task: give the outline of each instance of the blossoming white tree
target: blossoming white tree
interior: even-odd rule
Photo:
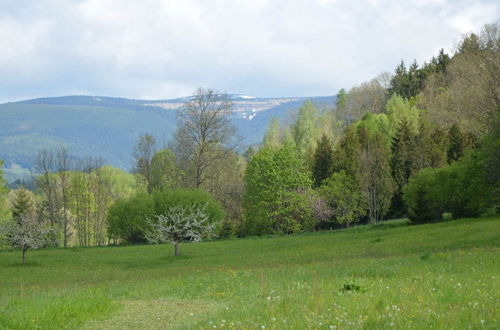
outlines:
[[[174,256],[180,256],[179,245],[182,242],[191,242],[200,241],[204,238],[208,238],[214,236],[216,223],[211,220],[205,211],[206,206],[201,208],[195,205],[188,207],[172,207],[164,214],[156,215],[148,220],[150,227],[145,234],[147,240],[151,243],[170,243],[174,244]]]
[[[27,251],[37,249],[45,246],[49,243],[52,230],[43,226],[43,225],[39,223],[35,217],[25,214],[11,220],[1,227],[1,231],[8,245],[15,249],[22,249],[22,262],[25,263],[25,255]]]

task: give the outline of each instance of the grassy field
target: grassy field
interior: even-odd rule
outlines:
[[[240,239],[181,245],[181,257],[173,258],[171,245],[54,249],[27,252],[27,265],[21,265],[21,254],[17,251],[0,251],[0,329],[32,329],[73,328],[94,329],[202,328],[259,329],[263,328],[312,329],[364,328],[368,329],[393,328],[500,329],[500,264],[498,259],[500,242],[500,217],[476,219],[467,219],[420,226],[406,226],[403,221],[391,221],[378,226],[360,226],[345,230],[288,236]]]

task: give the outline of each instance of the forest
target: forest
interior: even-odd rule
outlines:
[[[65,146],[39,150],[34,157],[34,186],[9,189],[0,175],[0,217],[6,239],[3,244],[24,250],[45,246],[98,246],[153,242],[151,231],[158,226],[162,216],[172,219],[189,219],[190,227],[204,219],[211,231],[164,237],[155,241],[184,242],[211,237],[224,238],[271,234],[286,234],[338,229],[367,223],[376,224],[385,219],[407,218],[411,225],[443,220],[497,214],[500,203],[500,31],[497,23],[484,26],[479,34],[465,34],[451,54],[442,50],[426,62],[399,63],[392,73],[383,73],[348,90],[339,90],[334,109],[318,109],[313,102],[307,101],[284,122],[271,121],[261,144],[250,147],[243,153],[236,152],[241,144],[229,119],[232,109],[230,97],[212,89],[199,88],[178,113],[178,127],[170,143],[161,146],[152,134],[143,134],[136,142],[133,152],[135,161],[131,173],[106,165],[105,159],[90,157],[76,160]],[[17,235],[33,236],[31,243],[20,243]],[[43,242],[36,240],[34,232],[43,233]]]

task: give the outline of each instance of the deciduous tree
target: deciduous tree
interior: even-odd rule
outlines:
[[[185,171],[188,185],[196,188],[201,186],[205,182],[208,169],[212,167],[219,156],[217,153],[221,146],[229,147],[230,140],[234,137],[235,128],[230,119],[232,111],[232,104],[228,96],[215,90],[199,88],[192,98],[186,102],[183,109],[179,112],[178,119],[178,128],[174,136],[174,144],[173,149],[177,156],[182,169]]]
[[[164,214],[158,214],[153,217],[148,219],[149,228],[146,232],[146,238],[151,243],[172,243],[174,246],[174,256],[180,256],[179,244],[182,242],[195,242],[200,241],[204,238],[213,237],[217,223],[212,221],[206,212],[204,207],[200,207],[192,204],[190,207],[181,207],[175,206],[169,209]]]
[[[1,227],[1,231],[8,245],[15,249],[21,249],[22,253],[22,262],[25,263],[25,255],[27,251],[37,249],[49,244],[51,235],[51,229],[47,228],[40,224],[34,216],[24,214],[15,219],[12,219]]]

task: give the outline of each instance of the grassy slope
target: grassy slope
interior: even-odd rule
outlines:
[[[401,222],[391,222],[378,227],[364,226],[341,231],[307,234],[290,237],[256,238],[181,245],[182,257],[171,257],[172,246],[148,246],[58,249],[29,252],[27,265],[20,265],[20,252],[0,251],[0,328],[103,328],[188,328],[193,327],[268,328],[384,328],[392,326],[402,328],[500,328],[499,283],[500,265],[498,258],[500,231],[500,218],[467,219],[437,224],[407,227]],[[344,293],[338,290],[346,283],[361,285],[361,291]]]

